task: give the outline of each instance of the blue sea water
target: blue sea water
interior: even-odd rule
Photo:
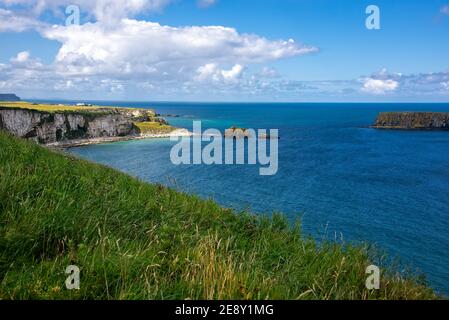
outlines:
[[[109,165],[147,181],[161,183],[207,198],[212,198],[225,206],[262,214],[282,212],[293,220],[301,216],[303,232],[315,236],[354,242],[362,241],[374,244],[416,271],[424,274],[432,287],[447,295],[449,291],[449,132],[427,131],[400,131],[376,130],[368,127],[381,111],[449,111],[449,104],[273,104],[137,103],[103,102],[103,104],[137,107],[152,107],[162,114],[178,114],[180,118],[168,118],[173,125],[191,129],[193,120],[202,120],[202,128],[215,128],[223,130],[233,125],[248,128],[277,128],[281,137],[279,141],[279,172],[273,176],[259,176],[258,166],[241,165],[227,166],[188,165],[174,166],[170,160],[170,150],[175,143],[167,139],[142,140],[73,148],[68,151],[84,158]]]

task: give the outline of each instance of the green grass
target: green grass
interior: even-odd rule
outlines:
[[[0,108],[21,109],[30,110],[49,113],[63,113],[98,114],[96,113],[106,114],[114,112],[114,110],[128,110],[126,111],[140,110],[136,108],[129,108],[109,106],[79,106],[73,105],[55,104],[37,103],[33,103],[25,101],[9,102],[5,102],[1,101],[0,104]]]
[[[99,110],[97,109],[103,109],[108,107],[88,106],[61,105],[53,104],[37,104],[24,101],[17,102],[0,102],[0,106],[6,108],[33,110],[37,111],[54,113],[52,112],[77,112],[81,111],[94,112]]]
[[[382,274],[381,291],[368,291],[365,287],[365,268],[372,263],[366,247],[326,243],[318,245],[314,240],[302,236],[298,226],[292,228],[279,214],[270,219],[224,209],[212,201],[207,201],[157,185],[147,184],[113,169],[50,151],[35,144],[0,133],[0,299],[348,299],[432,299],[436,297],[432,291],[412,277],[406,279],[387,271]],[[69,292],[64,285],[66,267],[73,263],[81,268],[81,289]]]
[[[175,128],[169,125],[157,122],[135,122],[135,124],[139,129],[141,134],[164,134],[174,132]]]

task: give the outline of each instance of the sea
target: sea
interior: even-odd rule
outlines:
[[[170,124],[191,130],[193,121],[201,121],[202,129],[215,128],[222,131],[233,126],[258,129],[279,129],[278,153],[279,162],[277,175],[261,176],[257,165],[173,165],[169,154],[176,142],[164,138],[129,141],[71,148],[68,152],[89,160],[113,167],[148,182],[159,183],[208,199],[214,199],[223,206],[262,215],[284,213],[292,223],[300,219],[303,234],[321,241],[333,241],[358,244],[366,242],[391,258],[399,272],[410,272],[424,277],[428,284],[441,294],[449,296],[449,131],[428,131],[378,130],[370,128],[380,111],[449,111],[449,104],[337,103],[220,103],[83,101],[91,104],[149,108],[167,117]],[[60,100],[47,102],[68,103]]]

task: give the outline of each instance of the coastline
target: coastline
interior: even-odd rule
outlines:
[[[158,139],[174,137],[185,137],[192,136],[192,133],[186,129],[182,128],[178,128],[173,131],[168,133],[143,134],[132,136],[110,137],[105,137],[82,139],[77,139],[60,141],[43,145],[50,148],[59,149],[64,149],[76,147],[101,144],[118,142],[135,140],[154,139]]]
[[[299,299],[422,300],[444,298],[413,275],[402,275],[394,269],[385,269],[381,282],[382,290],[367,290],[364,285],[366,281],[366,266],[373,263],[373,258],[365,245],[352,246],[327,242],[319,244],[312,239],[302,236],[299,224],[292,226],[284,215],[275,214],[270,218],[224,208],[214,201],[206,200],[156,184],[147,183],[110,167],[71,157],[0,131],[0,166],[5,182],[3,195],[6,221],[0,226],[4,251],[2,265],[6,271],[0,290],[0,299],[37,299],[134,300],[138,299],[155,300],[165,299],[194,300],[224,299],[229,300],[255,300],[268,299],[295,300]],[[68,264],[82,267],[83,277],[81,289],[69,292],[60,285],[67,275],[53,270],[65,270]],[[14,214],[20,200],[21,220]],[[120,286],[110,285],[118,279],[123,282]],[[31,270],[24,279],[23,269]],[[34,189],[37,181],[39,189]]]
[[[89,105],[43,104],[20,101],[12,102],[0,102],[0,129],[4,129],[16,136],[35,141],[44,146],[56,149],[64,149],[73,147],[116,142],[134,140],[190,136],[194,135],[186,129],[170,126],[168,122],[155,113],[152,109]]]
[[[98,150],[99,154],[105,154],[108,156],[103,158],[105,163],[114,167],[113,161],[109,161],[108,158],[114,159],[114,157],[111,157],[111,153],[118,150],[120,153],[121,148],[128,148],[128,146],[134,146],[128,149],[139,149],[140,147],[144,148],[148,147],[148,149],[157,150],[156,152],[150,151],[149,154],[156,154],[157,156],[159,150],[166,150],[168,144],[169,144],[167,140],[163,140],[161,144],[157,141],[146,140],[148,142],[146,145],[145,139],[149,139],[168,138],[174,134],[172,132],[176,130],[181,130],[183,129],[178,129],[174,127],[169,128],[166,129],[170,130],[165,132],[159,131],[161,132],[154,131],[153,133],[149,133],[144,134],[140,133],[132,133],[126,136],[108,137],[92,137],[92,138],[64,141],[60,141],[57,145],[51,144],[47,148],[62,151],[77,153],[81,154],[88,155],[87,158],[94,162],[99,162],[101,161],[96,161],[95,156],[90,156],[96,154],[97,150]],[[415,139],[413,139],[413,135],[396,135],[392,134],[388,134],[389,138],[388,140],[392,142],[390,144],[388,141],[387,145],[393,145],[398,142],[405,142],[404,147],[400,148],[401,152],[406,152],[401,156],[396,156],[396,158],[393,158],[393,163],[395,163],[395,159],[398,160],[401,158],[415,159],[409,155],[414,151],[407,152],[410,150],[406,147],[410,145],[415,146]],[[266,200],[261,201],[255,197],[251,197],[247,195],[243,195],[235,198],[239,200],[251,202],[252,204],[257,203],[259,209],[255,212],[263,212],[264,208],[263,207],[269,208],[270,211],[272,207],[277,206],[277,199],[274,197],[269,198]],[[429,276],[432,280],[432,284],[442,292],[447,292],[443,289],[445,289],[445,285],[439,281],[439,275],[431,272],[433,271],[432,267],[428,267],[424,262],[424,265],[426,273],[430,271]],[[393,206],[394,209],[387,208],[381,204],[378,204],[373,201],[369,202],[370,198],[368,196],[367,202],[370,203],[370,207],[376,208],[380,208],[379,212],[388,212],[392,215],[393,211],[399,212],[399,207],[404,206],[401,202],[395,206]],[[307,132],[304,130],[292,131],[287,130],[283,130],[283,132],[287,132],[285,134],[288,145],[293,145],[297,146],[296,142],[290,140],[289,136],[295,135],[298,136],[302,133],[303,134]],[[205,183],[207,176],[205,179],[206,174],[201,174],[202,181],[204,185],[204,189],[217,190],[221,193],[226,194],[227,191],[222,188],[214,189],[213,183]],[[360,123],[363,122],[364,126],[356,127],[356,128],[373,128],[373,126],[367,125],[372,122],[372,117],[369,113]],[[243,181],[253,183],[258,181],[252,180],[251,176],[243,175],[242,179],[233,180],[235,186],[239,181]],[[384,140],[385,135],[381,134],[372,138],[380,144],[378,145],[382,145],[382,143],[386,143],[385,138]],[[311,171],[314,173],[314,177],[312,177],[312,174],[308,174],[300,169],[299,170],[301,173],[310,179],[310,177],[315,178],[316,176],[320,176],[321,173],[317,171]],[[127,141],[131,140],[144,140],[144,141],[135,144],[131,143],[118,143],[116,145],[115,142]],[[152,165],[156,168],[156,173],[161,163],[157,161],[166,161],[166,159],[160,160],[152,161]],[[104,147],[100,145],[98,149],[93,147],[85,148],[75,148],[79,146],[98,145],[105,144],[109,144]],[[430,209],[430,214],[438,214],[439,207],[436,206]],[[287,204],[284,209],[287,213],[292,210],[293,204]],[[240,119],[240,113],[236,110],[236,114],[231,114],[232,119]],[[375,235],[373,240],[370,239],[371,242],[376,240],[383,244],[384,243],[389,243],[388,240],[376,239]],[[380,111],[382,111],[382,107],[376,107],[372,113],[373,114],[379,114]],[[224,124],[220,122],[218,125],[220,128],[224,128],[229,127],[228,121]],[[407,211],[415,215],[419,213],[419,205],[416,210],[412,209]],[[293,169],[293,165],[289,165],[288,163],[285,163],[290,172],[298,172]],[[408,252],[406,247],[405,249],[398,246],[398,255],[403,252]],[[335,120],[330,116],[326,118],[332,127],[335,124],[331,121]],[[371,132],[371,130],[366,131],[354,131],[354,136],[361,134],[365,132]],[[244,122],[249,118],[242,117],[244,121],[240,122],[237,120],[234,122],[241,123],[241,125],[244,125],[248,122]],[[194,117],[199,119],[204,118],[208,118],[203,114],[199,114]],[[343,160],[337,156],[334,158],[338,159],[333,163],[339,165],[339,162]],[[365,164],[359,164],[354,167],[357,168],[365,168]],[[280,128],[290,127],[292,124],[288,122]],[[372,190],[376,191],[375,187],[368,187],[364,190],[372,191]],[[128,158],[128,154],[122,154],[120,155],[126,159],[133,158],[131,156]],[[303,205],[304,207],[314,205],[311,200],[310,202]],[[408,177],[408,175],[404,175],[399,169],[399,173],[401,177]],[[183,111],[182,113],[194,113],[188,109]],[[309,161],[315,161],[315,157],[308,159],[304,159],[312,163],[314,163]],[[185,122],[179,120],[178,124],[180,124],[179,127],[184,127],[182,124]],[[324,211],[326,210],[326,204],[319,207]],[[316,195],[320,190],[313,189],[310,193],[311,195],[313,190]],[[316,135],[321,139],[321,137],[326,138],[326,135],[321,136],[318,132]],[[208,117],[214,119],[216,118],[221,119],[218,117],[216,117],[216,114]],[[417,260],[424,255],[416,254],[417,258],[414,259]],[[139,156],[139,151],[135,151],[137,152],[132,156],[134,157]],[[136,176],[140,176],[140,172],[132,172]],[[423,200],[417,196],[424,204],[427,200],[423,197]],[[318,113],[319,111],[316,112],[317,116],[323,117],[322,113]],[[322,128],[328,127],[328,123],[324,123]],[[279,112],[279,106],[276,106],[277,109],[272,112]],[[155,179],[154,182],[162,183],[161,180]],[[425,144],[418,149],[420,150],[424,150]],[[328,192],[332,193],[333,192],[332,188],[328,188]],[[389,162],[384,164],[386,167],[392,164]],[[308,121],[307,125],[314,125],[313,120],[310,124]],[[419,107],[419,109],[425,109],[425,105]],[[382,150],[378,150],[378,152],[384,152],[384,148],[380,149]],[[410,164],[407,169],[414,168]],[[350,234],[351,230],[349,229],[345,231]],[[339,130],[332,129],[332,131],[339,132]],[[391,185],[396,186],[397,184],[393,182]],[[342,200],[342,206],[345,206],[344,201]],[[433,241],[433,238],[430,238],[428,242]],[[297,115],[301,115],[300,109]],[[420,166],[424,169],[426,169],[426,166]],[[305,224],[309,232],[310,228]],[[398,164],[395,164],[395,167],[398,168]],[[353,124],[351,123],[347,126],[352,126]],[[310,147],[310,143],[305,145]],[[433,166],[437,166],[439,164],[433,164]],[[347,208],[349,212],[352,208]],[[384,216],[388,216],[386,214],[384,215],[382,213],[380,214]],[[193,132],[192,135],[196,135],[192,129]],[[330,166],[330,170],[332,171],[332,166]],[[129,171],[123,170],[124,173]],[[265,127],[269,127],[269,125],[265,125]],[[45,144],[41,144],[42,146],[46,146]],[[190,173],[186,175],[190,177]],[[228,204],[224,202],[224,206]],[[363,208],[359,209],[363,212]],[[371,167],[368,164],[367,168]],[[319,140],[320,142],[326,140]],[[347,148],[341,150],[348,150]],[[289,155],[287,149],[287,156]],[[330,153],[336,155],[336,154],[332,152]],[[363,190],[363,184],[362,186],[359,184],[362,188]],[[271,205],[270,202],[274,204],[275,205]],[[354,148],[350,147],[349,150]],[[357,150],[361,150],[358,147]],[[421,153],[424,155],[427,153]],[[371,159],[371,154],[369,154],[369,155]],[[377,172],[376,170],[371,172]],[[356,192],[355,190],[350,192]],[[274,181],[278,184],[279,182]],[[119,165],[115,167],[120,167]],[[198,174],[197,172],[193,174]],[[429,180],[436,179],[433,178]],[[343,217],[345,214],[343,212]],[[377,151],[374,153],[377,154]],[[326,188],[326,185],[323,187]],[[428,175],[425,177],[429,177]],[[387,187],[389,186],[387,183]],[[374,133],[371,134],[375,135]],[[295,194],[298,195],[298,193]],[[379,218],[382,219],[382,217]]]

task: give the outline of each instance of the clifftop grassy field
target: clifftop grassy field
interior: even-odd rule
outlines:
[[[40,111],[45,112],[89,112],[93,113],[100,112],[104,112],[109,109],[112,111],[115,109],[123,109],[123,108],[108,106],[82,106],[59,104],[35,103],[24,101],[19,101],[15,102],[1,101],[0,103],[0,107],[16,109],[20,109]],[[132,110],[130,107],[128,110]]]
[[[301,236],[299,227],[290,227],[286,220],[276,214],[272,219],[253,216],[222,208],[212,201],[207,201],[157,185],[148,184],[109,168],[50,151],[37,145],[0,132],[0,299],[265,299],[434,299],[433,291],[411,278],[405,279],[390,272],[382,273],[381,290],[371,292],[365,288],[366,267],[372,263],[366,248],[327,243],[318,245],[315,241]],[[69,291],[64,287],[66,266],[76,264],[81,270],[80,290]]]

